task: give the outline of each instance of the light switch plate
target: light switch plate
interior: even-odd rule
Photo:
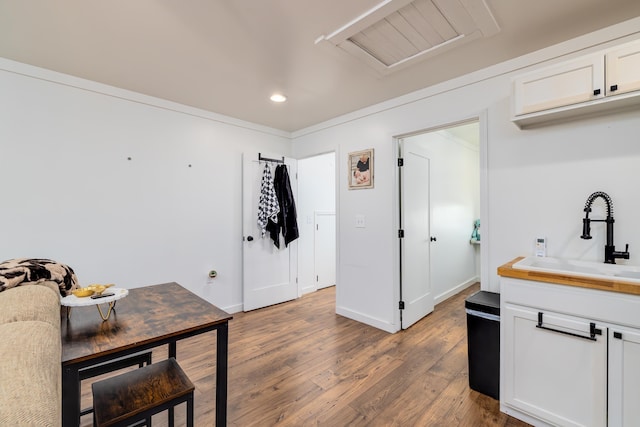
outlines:
[[[535,241],[535,256],[538,257],[546,257],[546,251],[547,247],[546,246],[547,242],[545,237],[537,237]]]

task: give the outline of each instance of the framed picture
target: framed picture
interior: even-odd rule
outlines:
[[[349,189],[368,189],[373,188],[374,172],[374,148],[361,151],[348,153],[348,166],[349,178],[348,176]]]

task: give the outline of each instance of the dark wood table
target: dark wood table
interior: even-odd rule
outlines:
[[[73,309],[70,318],[66,318],[66,310],[61,310],[62,370],[62,425],[68,427],[80,425],[80,388],[79,369],[94,365],[163,345],[168,344],[168,357],[176,357],[176,343],[180,340],[216,329],[216,426],[226,426],[228,347],[228,323],[232,316],[192,293],[175,282],[131,289],[128,296],[118,301],[113,314],[104,322],[91,307]]]

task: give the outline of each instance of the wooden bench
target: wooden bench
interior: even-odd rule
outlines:
[[[107,373],[119,370],[136,365],[141,368],[152,363],[152,351],[148,350],[120,358],[84,368],[79,370],[79,379],[81,383],[84,380],[98,376]],[[81,410],[80,417],[93,412],[93,406]]]
[[[151,425],[151,416],[168,409],[172,409],[180,403],[187,402],[187,427],[193,427],[194,421],[193,396],[195,387],[173,357],[160,362],[91,384],[92,385],[94,408],[94,425],[99,427],[126,426],[146,420],[147,425]],[[173,420],[170,415],[169,425],[173,425]]]

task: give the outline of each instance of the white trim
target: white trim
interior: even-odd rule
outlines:
[[[317,287],[315,286],[303,286],[305,287],[300,286],[300,296],[317,291]]]
[[[234,304],[229,306],[223,307],[221,309],[226,312],[230,314],[241,312],[243,311],[243,304],[241,303],[239,304]]]
[[[437,305],[471,286],[477,282],[479,282],[479,277],[475,276],[447,291],[439,295],[434,298],[434,303]]]
[[[315,42],[317,44],[322,41],[326,41],[331,43],[336,46],[345,41],[350,37],[386,17],[390,14],[409,4],[413,0],[383,0],[383,1],[349,22],[338,29],[327,35],[320,36]]]
[[[400,194],[400,168],[397,164],[397,160],[402,155],[401,148],[403,140],[408,135],[401,135],[399,136],[394,136],[392,142],[393,157],[392,161],[396,163],[393,169],[394,184],[393,191],[392,215],[393,225],[391,230],[393,245],[393,258],[392,262],[393,274],[393,298],[391,302],[393,309],[393,320],[396,325],[401,325],[401,311],[398,307],[398,302],[401,301],[401,282],[400,278],[402,266],[400,256],[400,240],[398,237],[398,231],[401,227],[401,222],[400,211],[401,207]]]
[[[490,236],[489,186],[488,169],[488,149],[489,145],[488,142],[489,138],[488,133],[488,115],[487,110],[482,110],[478,116],[480,137],[479,144],[480,176],[480,217],[481,221],[480,262],[481,266],[480,277],[481,289],[495,292],[499,292],[499,289],[491,289],[490,270],[490,249],[489,251],[490,239],[486,236]],[[483,234],[486,238],[481,238]]]
[[[368,325],[382,330],[386,332],[393,333],[397,332],[401,329],[396,325],[390,324],[386,321],[363,314],[340,306],[336,306],[336,314],[343,316],[348,318]]]
[[[0,70],[52,83],[66,86],[80,90],[91,92],[157,108],[184,114],[228,125],[284,138],[291,139],[291,133],[223,115],[150,96],[85,79],[14,61],[0,57]]]

